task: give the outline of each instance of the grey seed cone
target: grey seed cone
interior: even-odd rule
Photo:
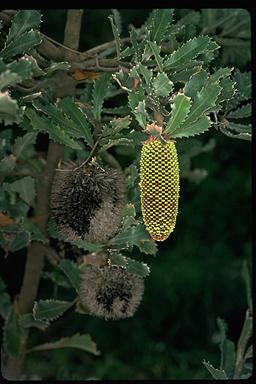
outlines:
[[[142,299],[144,288],[144,279],[132,273],[127,272],[124,268],[115,266],[105,266],[99,267],[88,265],[84,269],[81,275],[80,298],[82,304],[86,307],[90,314],[101,318],[117,320],[133,316]]]
[[[92,242],[104,241],[114,236],[118,229],[121,221],[124,204],[124,180],[123,175],[119,171],[111,169],[105,170],[98,166],[95,162],[85,167],[77,169],[73,164],[64,170],[57,170],[52,187],[50,204],[51,212],[51,216],[56,223],[60,232],[64,235],[67,240],[78,240],[80,239]]]

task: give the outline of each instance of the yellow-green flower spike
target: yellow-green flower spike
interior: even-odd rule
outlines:
[[[164,241],[170,234],[174,230],[178,211],[179,189],[179,166],[177,153],[175,144],[172,140],[163,143],[157,138],[150,136],[149,140],[143,143],[141,154],[140,167],[140,180],[141,202],[143,219],[147,230],[153,239],[159,241]]]

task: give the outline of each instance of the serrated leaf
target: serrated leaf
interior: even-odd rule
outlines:
[[[175,72],[172,75],[172,80],[175,84],[175,82],[179,82],[186,83],[191,77],[192,76],[197,73],[201,68],[201,64],[199,64],[194,67]]]
[[[220,369],[225,371],[228,377],[232,378],[235,365],[236,355],[235,346],[234,342],[230,341],[227,337],[226,333],[227,329],[227,325],[225,321],[221,318],[217,318],[217,323],[219,327],[220,331],[220,341],[219,348],[220,346],[221,356]]]
[[[110,20],[111,26],[115,41],[116,45],[117,60],[120,60],[120,33],[117,26],[114,21],[114,19],[112,15],[111,15],[107,17]]]
[[[50,300],[40,300],[37,302],[35,302],[33,310],[33,315],[35,320],[47,320],[52,321],[57,319],[73,305],[73,302],[64,301],[56,300],[48,299]]]
[[[144,65],[142,63],[138,63],[136,66],[131,69],[129,74],[132,78],[132,72],[134,68],[136,71],[136,75],[134,77],[140,77],[140,75],[144,78],[147,85],[149,85],[153,76],[153,74],[152,70],[148,68]]]
[[[141,277],[145,277],[149,275],[150,273],[150,269],[147,264],[140,262],[137,261],[127,257],[115,252],[111,252],[109,257],[110,263],[111,265],[115,265],[125,267],[128,272],[135,274]]]
[[[217,100],[217,104],[224,101],[225,100],[229,100],[234,97],[235,91],[235,85],[234,81],[229,78],[225,78],[221,80],[220,81],[219,85],[220,85],[222,89],[220,95],[219,95]]]
[[[186,82],[184,89],[184,93],[188,96],[192,98],[196,98],[195,97],[198,91],[199,93],[203,87],[206,83],[208,77],[208,73],[203,69],[200,70],[200,71],[192,75],[188,81],[189,82]]]
[[[153,85],[156,95],[164,97],[166,97],[169,95],[173,88],[173,85],[172,81],[169,80],[168,76],[164,73],[158,73],[158,74],[153,81]]]
[[[226,117],[228,118],[237,119],[245,118],[251,116],[252,110],[252,105],[250,104],[246,104],[235,110],[229,112]]]
[[[26,336],[26,333],[19,323],[19,318],[15,312],[13,308],[11,308],[6,319],[4,327],[3,342],[3,346],[6,353],[8,355],[15,358],[19,356],[22,350],[22,348],[24,344]]]
[[[8,250],[11,252],[17,252],[17,251],[26,247],[27,247],[30,241],[31,240],[30,235],[27,231],[19,231],[14,238],[8,245]]]
[[[218,81],[223,78],[225,78],[231,75],[232,71],[233,71],[233,67],[229,68],[227,67],[225,68],[220,68],[211,75],[210,76],[209,80],[210,82],[214,82]]]
[[[197,94],[193,102],[191,107],[190,112],[184,123],[182,124],[182,128],[184,128],[190,126],[195,122],[196,122],[201,115],[211,110],[215,107],[218,96],[220,94],[221,88],[217,83],[212,83],[214,84],[208,84],[199,92]]]
[[[203,361],[204,366],[206,367],[214,379],[219,380],[228,380],[228,378],[224,370],[220,370],[213,367],[209,362]]]
[[[9,183],[9,189],[13,192],[14,192],[18,193],[22,200],[24,200],[28,205],[33,206],[35,205],[35,193],[36,195],[35,186],[35,179],[30,176],[26,176],[12,183]]]
[[[101,354],[100,353],[97,349],[97,348],[96,344],[92,341],[91,336],[87,334],[85,335],[81,335],[78,333],[70,337],[61,338],[59,341],[48,343],[42,344],[34,347],[29,350],[29,352],[36,351],[40,351],[57,349],[62,348],[74,348],[87,352],[89,352],[97,356]]]
[[[252,95],[251,96],[252,83],[251,72],[243,72],[243,73],[238,70],[234,73],[233,79],[236,83],[236,87],[238,91],[239,101],[246,100],[250,99]]]
[[[2,278],[0,278],[0,314],[5,320],[11,308],[11,302],[9,294],[6,292],[5,291],[6,286]]]
[[[27,79],[31,77],[32,75],[32,63],[25,57],[24,59],[24,57],[17,61],[13,61],[13,62],[7,65],[7,67],[10,71],[15,73],[22,79]]]
[[[5,125],[10,125],[14,123],[19,123],[21,120],[20,116],[20,112],[17,101],[11,98],[8,92],[4,92],[4,93],[0,92],[0,123],[3,121]]]
[[[176,68],[181,64],[182,64],[187,61],[191,60],[195,58],[205,50],[210,42],[210,38],[207,36],[199,36],[192,39],[190,40],[184,44],[180,47],[167,58],[163,63],[164,69],[168,69],[167,70]]]
[[[186,125],[182,126],[175,131],[172,135],[173,138],[189,137],[197,135],[203,133],[209,129],[211,125],[211,121],[209,117],[205,116],[200,117],[197,121],[192,123],[190,126]]]
[[[16,158],[15,156],[11,154],[4,157],[0,162],[0,172],[4,173],[8,173],[12,171],[15,167],[16,163]]]
[[[48,321],[39,320],[35,320],[32,314],[32,313],[22,315],[19,319],[19,323],[22,328],[29,328],[33,327],[41,330],[45,330],[50,324],[50,322]]]
[[[123,249],[128,248],[134,245],[136,245],[140,250],[142,252],[150,254],[155,254],[157,250],[157,247],[155,243],[150,237],[145,228],[143,224],[138,224],[140,225],[134,226],[116,235],[111,241],[113,248],[117,247],[119,249]],[[152,243],[152,247],[148,247],[147,241]],[[146,242],[146,248],[145,250],[144,246]]]
[[[141,101],[139,101],[137,107],[135,108],[134,113],[136,119],[142,128],[145,128],[149,120],[149,117],[147,111],[146,112],[145,100]]]
[[[86,116],[82,111],[74,102],[71,97],[67,97],[62,99],[61,100],[58,104],[58,105],[70,118],[74,123],[81,135],[86,141],[89,146],[92,147],[94,142],[93,137],[91,131],[91,129]]]
[[[130,139],[126,138],[120,138],[116,139],[113,140],[111,139],[105,144],[104,144],[98,152],[99,153],[101,153],[105,151],[114,146],[126,145],[130,145],[134,142]]]
[[[68,278],[70,280],[71,284],[75,289],[78,293],[79,290],[80,284],[80,272],[78,267],[75,263],[70,260],[66,259],[64,259],[59,263],[59,267],[64,273]]]
[[[34,144],[37,136],[37,133],[35,132],[29,132],[24,135],[25,136],[17,137],[15,140],[15,142],[13,148],[13,152],[16,157],[17,158],[23,157],[22,156],[26,150],[30,145]]]
[[[152,13],[150,21],[150,28],[149,26],[150,34],[150,40],[152,41],[156,41],[156,43],[160,43],[164,38],[167,30],[172,21],[174,9],[154,9]]]
[[[154,55],[156,62],[160,72],[163,72],[163,60],[161,56],[160,55],[160,48],[155,42],[147,41],[148,51],[151,51],[151,55]]]
[[[37,28],[39,25],[41,21],[41,16],[39,12],[35,10],[21,10],[16,13],[16,14],[12,20],[12,22],[7,38],[7,43],[11,42],[12,41],[21,35],[25,32],[28,31],[33,28]]]
[[[1,74],[0,77],[0,91],[1,91],[6,88],[11,86],[21,81],[21,77],[16,73],[9,71],[11,70],[7,70]]]
[[[29,50],[36,45],[40,43],[42,39],[40,33],[36,31],[31,30],[31,31],[23,33],[19,38],[10,42],[1,52],[2,57],[6,58],[10,58],[16,55],[21,54]]]
[[[80,145],[80,143],[76,141],[67,134],[66,135],[65,131],[58,126],[54,124],[53,124],[51,120],[46,118],[40,117],[34,110],[27,108],[26,111],[26,115],[29,119],[34,130],[41,131],[48,133],[51,139],[56,142],[63,144],[74,149],[80,149],[84,148]]]
[[[191,101],[190,98],[183,94],[179,93],[173,98],[172,109],[172,116],[170,120],[167,123],[165,130],[165,132],[169,134],[173,134],[180,126],[186,118],[190,110],[191,105]]]
[[[93,96],[93,109],[92,111],[94,116],[96,120],[100,121],[102,109],[104,98],[105,96],[110,82],[111,74],[106,72],[99,79],[94,81]]]
[[[250,141],[251,141],[252,137],[251,130],[251,125],[248,125],[236,124],[232,122],[230,122],[228,127],[220,127],[221,132],[225,134],[225,135],[229,137],[234,138]],[[239,133],[232,133],[232,130]]]

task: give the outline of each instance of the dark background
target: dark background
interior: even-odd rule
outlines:
[[[181,379],[210,378],[209,374],[202,363],[203,359],[211,362],[217,368],[219,364],[218,331],[216,320],[218,316],[226,320],[229,326],[228,337],[236,343],[240,334],[247,306],[245,288],[241,275],[243,259],[250,260],[251,252],[251,157],[250,144],[246,141],[228,138],[212,128],[210,132],[199,138],[203,142],[207,142],[211,137],[215,139],[216,145],[213,151],[201,154],[192,159],[193,168],[205,168],[209,174],[199,185],[182,178],[178,218],[174,233],[163,243],[159,243],[159,251],[155,257],[143,254],[137,256],[149,264],[152,272],[145,280],[145,292],[143,301],[133,318],[119,321],[107,321],[75,313],[71,310],[44,332],[40,333],[32,328],[30,346],[72,335],[77,332],[90,334],[101,352],[101,356],[97,357],[74,349],[29,353],[27,363],[27,372],[45,379],[65,379],[70,380],[91,378],[106,379]],[[80,44],[81,51],[113,39],[110,24],[107,18],[111,10],[94,10],[90,9],[85,11]],[[4,265],[6,280],[12,297],[19,292],[25,260],[25,249],[9,256]],[[42,32],[62,43],[66,14],[66,10],[43,11]],[[127,35],[129,23],[138,28],[146,19],[150,10],[120,10],[123,20],[123,36]],[[46,298],[53,293],[48,279],[41,281],[39,297]],[[249,70],[248,64],[237,63],[241,71]],[[187,11],[179,9],[175,14],[177,19]],[[16,269],[11,268],[14,262]]]

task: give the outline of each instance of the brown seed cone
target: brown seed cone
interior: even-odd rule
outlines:
[[[80,239],[92,242],[97,242],[104,241],[114,236],[117,231],[121,221],[123,208],[125,203],[124,198],[124,178],[120,172],[112,169],[106,171],[94,162],[89,165],[76,169],[78,166],[70,165],[64,170],[60,169],[56,171],[56,175],[52,187],[50,206],[51,208],[51,216],[56,223],[60,232],[64,235],[66,239],[71,241]]]
[[[144,282],[143,278],[128,272],[124,268],[116,266],[105,266],[99,267],[88,265],[83,270],[81,275],[80,298],[82,305],[88,310],[90,314],[107,320],[111,319],[116,320],[133,316],[142,299],[144,288]]]

